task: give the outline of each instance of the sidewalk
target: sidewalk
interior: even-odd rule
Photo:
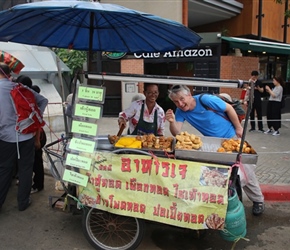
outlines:
[[[290,148],[289,144],[290,134],[290,113],[282,114],[282,127],[280,130],[280,136],[274,136],[257,132],[246,132],[246,139],[256,151],[258,155],[256,174],[259,181],[266,200],[277,201],[290,201]],[[118,131],[117,118],[110,118],[104,117],[98,122],[99,135],[116,135]],[[189,124],[185,123],[182,130],[190,133],[201,134],[189,125]],[[47,134],[48,138],[48,143],[57,138],[56,136]],[[263,117],[264,130],[267,130],[266,117]],[[167,122],[165,135],[170,135]],[[46,167],[46,173],[49,173],[47,166]],[[57,133],[58,137],[62,133]]]

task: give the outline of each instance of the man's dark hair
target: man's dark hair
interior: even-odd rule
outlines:
[[[31,78],[25,75],[20,75],[16,80],[16,82],[21,83],[26,86],[30,88],[32,87],[32,82]]]
[[[31,89],[33,89],[35,92],[40,93],[41,90],[40,90],[39,86],[35,85],[33,85],[32,84]]]
[[[251,76],[258,76],[259,75],[258,71],[252,71],[251,74]]]
[[[0,62],[0,74],[4,75],[6,77],[10,77],[10,75],[11,71],[9,67],[6,63],[2,62]]]

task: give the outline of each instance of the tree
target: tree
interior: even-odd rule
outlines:
[[[283,1],[285,0],[273,0],[278,4],[283,4],[284,3],[288,5],[288,1],[288,0]],[[289,18],[290,16],[290,11],[287,7],[286,9],[284,14],[286,18]],[[286,6],[288,7],[290,6]]]
[[[87,59],[87,53],[84,51],[73,50],[67,49],[55,48],[53,50],[60,59],[70,68],[71,72],[70,72],[72,77],[74,77],[74,76],[78,71],[83,69],[83,65],[84,63]]]

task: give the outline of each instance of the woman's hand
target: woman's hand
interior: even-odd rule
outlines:
[[[120,129],[123,124],[124,128],[126,128],[126,120],[124,118],[120,117],[118,119],[118,124]]]

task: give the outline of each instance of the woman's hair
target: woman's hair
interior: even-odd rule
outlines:
[[[178,94],[180,92],[184,93],[186,95],[191,94],[191,92],[189,88],[187,86],[183,85],[175,85],[171,87],[168,91],[168,95],[171,100],[173,95],[174,96]]]
[[[285,87],[285,83],[282,77],[280,76],[275,77],[277,76],[273,77],[277,82],[279,82],[282,87]]]
[[[144,92],[146,92],[148,87],[148,86],[155,85],[156,85],[158,89],[159,89],[159,88],[158,84],[152,83],[144,83]]]

